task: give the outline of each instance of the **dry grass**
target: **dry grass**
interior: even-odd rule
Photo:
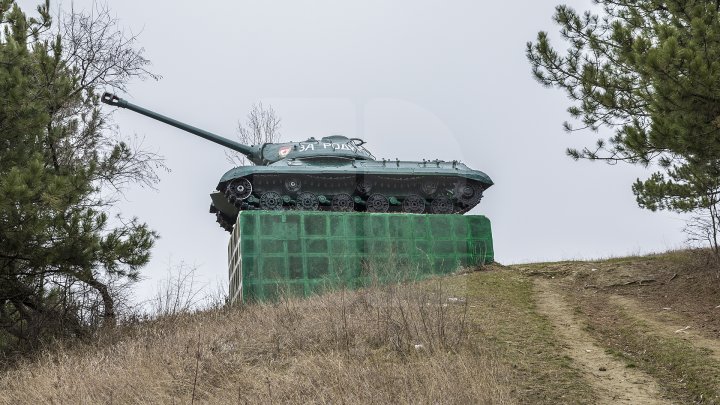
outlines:
[[[0,404],[32,403],[305,403],[514,403],[511,395],[513,372],[492,342],[483,340],[468,316],[468,301],[463,297],[449,297],[438,279],[419,284],[396,287],[378,287],[358,292],[343,291],[305,300],[283,300],[278,303],[168,317],[108,336],[92,345],[49,350],[38,359],[0,375]]]
[[[502,363],[512,367],[512,394],[520,404],[584,404],[597,403],[596,394],[571,359],[563,353],[564,342],[556,335],[551,321],[537,311],[532,280],[515,270],[499,266],[493,266],[493,271],[476,273],[461,277],[455,277],[447,280],[448,287],[462,291],[470,303],[469,314],[472,323],[478,325],[478,341],[491,342]]]

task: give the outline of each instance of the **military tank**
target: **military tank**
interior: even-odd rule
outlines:
[[[479,204],[485,190],[494,184],[484,172],[471,169],[461,162],[436,160],[409,161],[377,159],[365,148],[363,140],[337,135],[297,142],[269,143],[248,146],[183,123],[133,104],[111,93],[104,93],[101,99],[106,104],[130,110],[178,128],[243,154],[255,165],[236,167],[223,174],[211,196],[210,211],[225,230],[231,231],[240,210],[283,210],[389,212],[402,212],[410,214],[463,214]]]

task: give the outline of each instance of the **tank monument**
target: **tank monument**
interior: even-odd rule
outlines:
[[[485,190],[494,184],[489,176],[458,161],[424,160],[420,161],[378,160],[364,146],[364,140],[336,135],[296,142],[272,143],[246,145],[189,125],[131,103],[106,92],[101,99],[104,103],[136,112],[244,154],[255,165],[232,168],[221,177],[211,197],[210,211],[222,228],[231,233],[228,249],[230,296],[232,302],[272,299],[283,293],[307,295],[339,286],[360,287],[378,278],[377,268],[413,268],[412,278],[454,272],[459,266],[472,266],[492,262],[494,257],[489,219],[479,215],[462,215],[480,203]],[[379,279],[391,281],[394,277],[391,271],[385,271]]]

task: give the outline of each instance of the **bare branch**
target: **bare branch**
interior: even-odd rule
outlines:
[[[237,137],[240,142],[247,145],[261,145],[267,143],[275,143],[279,141],[281,137],[279,130],[281,126],[281,120],[276,114],[272,106],[265,107],[261,102],[253,105],[247,116],[245,124],[238,122],[238,133]],[[227,160],[232,164],[239,166],[244,166],[252,163],[243,155],[237,152],[231,151],[226,151]]]
[[[74,70],[79,76],[78,90],[84,91],[101,87],[109,87],[126,92],[126,86],[129,81],[134,78],[158,80],[162,77],[147,70],[151,62],[144,57],[144,48],[136,48],[138,38],[138,34],[131,33],[127,34],[119,25],[118,20],[110,14],[110,10],[106,4],[95,3],[88,14],[77,12],[71,8],[69,13],[60,15],[60,24],[59,28],[63,47],[63,57],[68,67]]]

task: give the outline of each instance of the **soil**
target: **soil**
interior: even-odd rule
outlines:
[[[550,281],[546,279],[536,279],[536,296],[539,311],[550,319],[555,327],[557,335],[562,339],[566,353],[581,369],[588,383],[592,385],[598,396],[598,404],[662,404],[671,402],[663,400],[658,385],[652,377],[634,368],[628,368],[625,363],[621,362],[605,352],[604,348],[585,331],[583,322],[574,314],[572,309]]]

